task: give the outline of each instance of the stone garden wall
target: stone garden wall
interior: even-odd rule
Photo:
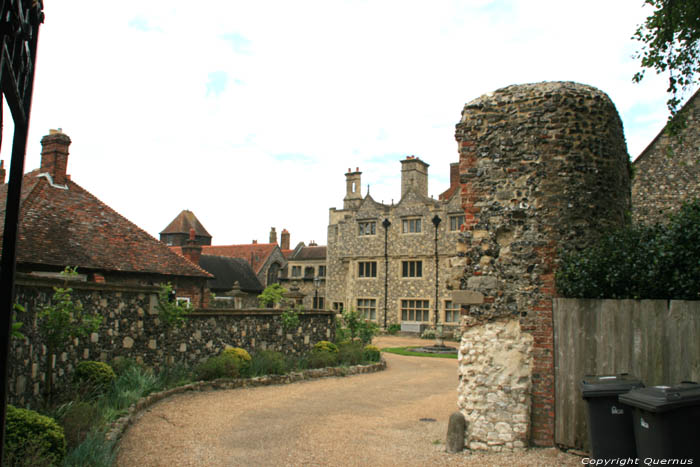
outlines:
[[[71,282],[73,301],[81,303],[86,310],[94,310],[105,317],[97,333],[75,341],[57,355],[54,364],[57,389],[65,388],[77,363],[82,360],[97,360],[109,362],[116,357],[128,357],[154,367],[177,362],[194,365],[210,356],[216,355],[228,345],[244,348],[250,352],[267,349],[290,354],[302,353],[310,349],[316,341],[333,339],[335,330],[334,315],[330,312],[306,312],[300,315],[300,327],[291,333],[284,332],[281,326],[280,310],[198,310],[191,315],[182,329],[166,327],[158,318],[157,299],[158,288],[149,286],[121,286],[110,284]],[[16,290],[16,302],[24,306],[27,312],[18,313],[17,319],[25,324],[20,328],[26,339],[12,339],[9,372],[9,402],[19,406],[34,406],[39,403],[45,388],[45,372],[48,360],[47,351],[38,333],[36,325],[36,313],[41,306],[50,302],[54,286],[63,286],[62,282],[25,277],[18,278]]]
[[[493,322],[512,321],[521,329],[508,345],[520,349],[532,344],[532,362],[527,376],[531,381],[530,443],[551,446],[554,442],[554,375],[552,301],[556,294],[554,282],[558,249],[563,248],[583,248],[607,228],[623,224],[630,208],[630,176],[629,161],[620,119],[614,106],[606,94],[592,87],[570,82],[553,82],[510,86],[487,94],[466,104],[455,130],[460,153],[460,182],[466,229],[457,245],[458,256],[452,264],[465,263],[459,283],[459,288],[483,297],[462,307],[462,330],[481,327],[476,336],[497,332],[489,328]],[[480,375],[488,374],[487,370],[470,374],[468,369],[462,368],[460,401],[465,401],[462,411],[467,418],[478,408],[487,415],[499,407],[496,398],[485,407],[470,399],[469,388],[478,386]],[[473,349],[468,339],[462,338],[462,353],[466,355]],[[500,384],[492,383],[486,394],[498,394]],[[521,430],[515,429],[516,438],[520,440]],[[504,440],[497,447],[509,446]]]

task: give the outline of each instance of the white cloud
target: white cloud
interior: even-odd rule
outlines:
[[[118,6],[79,0],[47,4],[42,28],[26,169],[39,166],[40,136],[59,126],[73,139],[69,169],[76,181],[154,236],[182,209],[192,209],[219,244],[266,241],[270,226],[290,229],[293,243],[312,240],[325,243],[329,206],[342,207],[345,170],[359,166],[363,173],[363,194],[368,183],[375,200],[399,201],[400,158],[413,153],[430,164],[430,192],[436,196],[448,186],[449,163],[458,160],[453,131],[465,102],[508,84],[549,80],[574,80],[598,87],[612,96],[624,123],[631,155],[635,156],[665,123],[665,82],[652,75],[639,86],[630,81],[638,66],[631,56],[637,44],[629,39],[646,11],[628,2],[495,1],[445,2],[392,1],[210,2],[204,6],[182,1],[121,2]]]

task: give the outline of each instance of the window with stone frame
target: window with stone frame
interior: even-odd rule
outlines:
[[[318,277],[325,277],[326,275],[326,266],[324,265],[319,265],[318,268]]]
[[[460,321],[460,315],[461,307],[457,304],[450,300],[445,300],[445,316],[444,323],[456,323]]]
[[[323,310],[324,308],[324,297],[313,297],[312,304],[313,304],[312,308],[316,310]]]
[[[402,277],[407,278],[411,278],[422,277],[422,260],[410,260],[408,261],[402,261],[402,269],[401,273]]]
[[[408,218],[402,219],[402,233],[418,233],[422,232],[422,227],[421,223],[422,219],[419,217],[417,218]]]
[[[292,266],[292,277],[300,277],[301,275],[301,266]]]
[[[376,221],[362,221],[358,223],[358,232],[359,236],[376,235]]]
[[[333,311],[335,311],[338,313],[342,313],[344,308],[344,306],[343,302],[333,302],[332,307]]]
[[[430,313],[429,300],[417,299],[401,299],[401,317],[402,321],[428,322]]]
[[[376,299],[358,298],[357,301],[357,311],[362,318],[369,320],[376,320]]]
[[[365,262],[358,262],[358,277],[362,278],[377,277],[377,261],[367,261]]]
[[[307,278],[313,278],[314,276],[315,271],[314,267],[310,266],[306,266],[304,270],[304,277]]]
[[[465,221],[465,217],[462,213],[462,215],[453,215],[449,216],[449,230],[452,231],[459,231],[462,225],[463,225]]]

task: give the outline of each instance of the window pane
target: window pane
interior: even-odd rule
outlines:
[[[422,277],[422,261],[417,261],[416,264],[416,277]]]

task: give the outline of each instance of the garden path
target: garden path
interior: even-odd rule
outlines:
[[[580,459],[553,449],[532,450],[524,454],[447,454],[444,449],[449,414],[457,410],[457,360],[382,354],[387,361],[387,371],[346,377],[327,378],[286,385],[180,394],[152,406],[123,436],[118,457],[117,466],[363,466],[580,465]],[[432,344],[424,340],[387,336],[375,339],[375,344],[384,347]]]

